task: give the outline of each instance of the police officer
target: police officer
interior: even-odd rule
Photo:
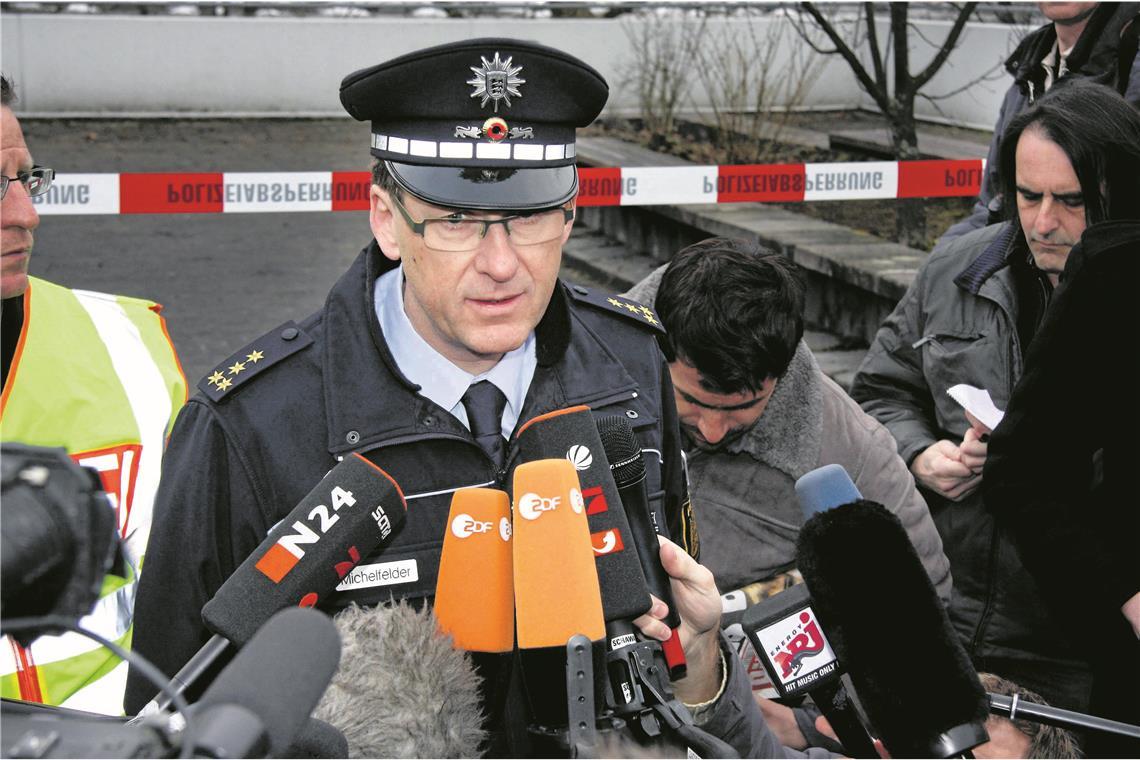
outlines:
[[[519,456],[514,431],[530,417],[583,403],[600,415],[619,413],[630,419],[646,453],[649,499],[676,542],[694,556],[697,543],[686,496],[672,388],[655,336],[662,328],[652,312],[632,302],[558,280],[561,250],[573,228],[576,195],[575,128],[591,123],[607,100],[608,84],[592,67],[555,49],[509,39],[481,39],[422,50],[349,75],[341,85],[341,101],[352,117],[371,121],[372,180],[369,219],[373,238],[330,292],[322,310],[297,324],[287,323],[243,347],[198,384],[198,391],[179,417],[166,456],[150,554],[138,601],[135,647],[171,675],[209,638],[199,616],[202,606],[271,529],[346,453],[360,452],[393,476],[407,497],[407,523],[383,554],[362,560],[366,568],[332,600],[330,607],[432,597],[452,492],[468,486],[506,486]],[[691,652],[689,684],[677,689],[695,702],[717,695],[727,679],[715,657],[719,603],[709,574],[676,547],[666,547],[666,568],[698,591],[686,633],[697,650],[711,638],[711,659]],[[132,672],[126,708],[135,712],[154,694],[155,688]],[[641,624],[654,636],[665,626],[647,617]]]

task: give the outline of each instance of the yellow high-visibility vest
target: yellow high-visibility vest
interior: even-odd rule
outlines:
[[[64,448],[77,463],[97,469],[116,512],[130,577],[107,576],[96,607],[79,625],[129,648],[137,579],[148,536],[164,447],[174,419],[187,397],[187,384],[157,304],[140,299],[69,289],[31,276],[24,297],[24,323],[0,401],[0,441]],[[0,692],[3,696],[109,714],[121,714],[127,667],[113,653],[77,633],[40,637],[25,649],[7,636],[0,647]]]

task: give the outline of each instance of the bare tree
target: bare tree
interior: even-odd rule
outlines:
[[[907,22],[908,2],[888,3],[889,34],[881,50],[876,25],[876,5],[869,2],[862,4],[862,18],[856,15],[851,24],[841,24],[823,14],[815,3],[804,2],[799,5],[834,46],[829,48],[822,46],[804,24],[796,23],[797,30],[808,45],[821,54],[841,56],[854,74],[862,89],[869,94],[888,121],[895,155],[898,160],[917,159],[919,155],[914,107],[920,91],[942,67],[957,44],[966,23],[978,4],[974,1],[955,6],[957,13],[949,32],[926,67],[916,73],[911,73],[910,54],[910,33],[913,27]],[[901,200],[896,217],[896,229],[899,241],[907,245],[920,246],[925,239],[925,209],[920,199]],[[870,72],[855,52],[863,47],[871,64]],[[893,70],[888,72],[888,51]]]
[[[705,44],[692,45],[695,53],[694,69],[703,94],[708,101],[716,146],[724,151],[724,163],[765,163],[779,150],[777,143],[791,116],[803,100],[822,69],[823,59],[796,42],[796,35],[780,20],[758,16],[747,7],[735,24],[723,24],[707,29]]]
[[[630,43],[630,57],[624,65],[623,80],[635,88],[645,129],[650,133],[650,148],[661,148],[674,138],[677,114],[685,101],[690,86],[689,69],[697,51],[701,47],[706,25],[705,14],[699,14],[688,23],[679,23],[671,16],[656,14],[651,11],[623,23],[623,28]]]

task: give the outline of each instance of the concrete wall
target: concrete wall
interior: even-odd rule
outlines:
[[[5,13],[0,28],[0,57],[4,71],[17,80],[21,95],[20,112],[31,115],[161,115],[170,113],[212,115],[343,115],[336,96],[340,80],[347,73],[421,47],[481,36],[519,36],[565,49],[596,66],[612,85],[610,112],[635,113],[638,101],[624,74],[632,60],[629,25],[647,22],[628,17],[616,19],[445,19],[378,18],[366,19],[286,18],[279,19]],[[930,93],[950,91],[990,69],[1005,56],[1017,32],[1000,25],[972,24],[946,67],[930,85]],[[1001,75],[995,82],[983,83],[940,104],[942,112],[920,103],[921,113],[965,125],[991,128],[1006,82]],[[821,73],[801,105],[815,108],[873,106],[843,62],[833,58],[822,64]],[[730,35],[754,35],[740,19],[720,19],[709,22],[710,46]],[[708,91],[697,81],[695,65],[690,107],[708,107]],[[921,22],[923,36],[936,41],[943,39],[948,23]],[[912,56],[919,62],[931,54],[918,38]],[[768,24],[787,24],[782,18],[759,21],[762,37]],[[779,46],[803,45],[785,33]],[[665,26],[696,23],[690,19],[670,19]]]

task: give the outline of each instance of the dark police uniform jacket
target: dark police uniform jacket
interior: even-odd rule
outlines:
[[[510,438],[506,467],[499,472],[458,419],[426,398],[399,371],[379,327],[373,296],[376,278],[395,265],[372,242],[333,287],[323,309],[298,325],[286,324],[248,345],[205,378],[178,418],[164,459],[151,536],[136,608],[133,648],[171,676],[209,639],[200,611],[222,583],[341,458],[351,452],[361,452],[395,478],[407,499],[407,523],[381,556],[365,558],[363,564],[403,561],[403,582],[339,592],[325,605],[332,611],[353,602],[369,606],[395,598],[424,599],[433,595],[451,496],[456,489],[496,482],[508,488],[510,470],[518,461],[517,440]],[[674,400],[668,371],[653,335],[658,328],[653,312],[626,301],[560,282],[536,331],[537,367],[518,422],[568,406],[587,404],[598,414],[625,414],[643,445],[651,505],[676,541],[697,555],[697,541],[688,504]],[[132,671],[128,682],[126,711],[134,714],[157,690]]]

